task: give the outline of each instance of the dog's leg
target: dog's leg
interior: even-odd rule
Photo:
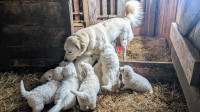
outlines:
[[[123,55],[123,60],[126,61],[126,54],[127,40],[127,34],[124,32],[120,34],[120,43],[122,47]]]

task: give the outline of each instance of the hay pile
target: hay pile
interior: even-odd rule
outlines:
[[[154,38],[146,37],[136,36],[127,47],[127,61],[154,61],[167,62],[171,62],[170,52],[166,39],[162,38]],[[123,55],[122,51],[119,55],[119,59],[122,60],[123,60]]]
[[[113,93],[103,92],[102,95],[98,95],[97,104],[97,108],[93,111],[100,112],[105,111],[109,112],[116,111],[120,112],[129,111],[168,111],[172,112],[177,111],[182,111],[180,112],[188,111],[187,108],[183,93],[182,92],[179,86],[175,83],[173,85],[161,84],[158,82],[152,84],[155,92],[152,95],[148,93],[140,93],[129,91],[130,90],[125,91],[121,91],[118,93]],[[39,85],[40,85],[38,78],[39,74],[31,74],[23,75],[14,73],[10,72],[12,73],[0,73],[0,82],[1,86],[0,95],[0,111],[3,112],[29,112],[32,110],[31,109],[28,105],[26,100],[21,96],[19,85],[21,79],[23,79],[25,84],[25,89],[30,90]],[[76,112],[80,111],[77,104],[73,109],[67,110],[68,111]],[[44,112],[48,111],[47,110],[53,106],[53,102],[52,104],[45,106]]]

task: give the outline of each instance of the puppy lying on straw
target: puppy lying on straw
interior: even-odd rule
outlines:
[[[152,95],[153,91],[152,87],[149,81],[144,77],[134,72],[131,66],[127,65],[123,66],[125,67],[120,67],[120,69],[119,70],[122,75],[122,82],[124,85],[125,86],[121,89],[130,89],[138,91],[143,92],[149,91]]]
[[[34,89],[30,91],[27,91],[25,90],[23,81],[22,79],[20,85],[22,96],[23,94],[23,98],[24,96],[28,101],[29,106],[31,107],[33,112],[39,112],[43,109],[45,104],[47,104],[51,103],[54,99],[55,94],[57,90],[60,85],[60,82],[55,80],[52,80],[48,82],[47,83],[37,87]]]
[[[119,60],[114,48],[111,44],[108,43],[104,45],[104,49],[102,53],[100,55],[100,60],[102,65],[102,69],[101,69],[103,74],[102,78],[103,86],[100,86],[104,89],[109,91],[113,91],[117,90],[120,86],[120,82],[119,77],[120,74],[118,73],[119,67]]]
[[[62,72],[64,76],[64,78],[61,84],[61,86],[57,91],[55,97],[55,104],[57,104],[48,111],[51,112],[58,112],[63,109],[64,110],[71,108],[76,105],[76,96],[70,92],[70,88],[72,90],[78,90],[79,86],[79,82],[77,78],[77,75],[75,67],[73,63],[70,63],[64,67]]]
[[[80,109],[84,111],[91,109],[92,110],[96,108],[97,95],[99,91],[100,87],[99,80],[95,73],[94,74],[94,70],[93,68],[90,64],[82,62],[80,63],[81,67],[83,70],[82,69],[83,75],[82,73],[83,77],[83,80],[80,86],[79,91],[74,90],[70,90],[71,92],[77,96],[78,102],[80,106]]]

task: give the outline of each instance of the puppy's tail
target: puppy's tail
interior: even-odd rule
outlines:
[[[153,88],[151,87],[149,91],[150,94],[154,93],[153,92]]]
[[[29,94],[29,92],[25,90],[24,84],[23,80],[21,80],[20,85],[21,92],[23,96],[23,97],[27,98],[27,97]]]
[[[82,92],[79,92],[75,90],[71,90],[69,91],[78,97],[82,99],[87,99],[88,97],[88,95]]]
[[[143,20],[143,14],[144,14],[142,6],[140,2],[136,0],[130,0],[132,1],[128,1],[126,4],[126,15],[125,19],[131,20],[130,21],[132,27],[136,27],[140,25],[141,23],[142,18]]]

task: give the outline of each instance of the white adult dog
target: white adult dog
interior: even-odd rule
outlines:
[[[105,43],[111,43],[116,40],[117,37],[121,38],[120,39],[121,46],[123,47],[123,51],[124,55],[123,56],[124,60],[126,60],[126,47],[130,42],[133,38],[132,26],[133,27],[139,26],[138,25],[142,22],[140,22],[143,17],[143,13],[141,3],[135,0],[132,0],[126,3],[126,17],[122,18],[116,18],[104,21],[95,25],[82,29],[78,31],[71,36],[67,38],[65,44],[64,43],[65,56],[65,60],[68,61],[72,61],[78,57],[84,55],[90,56],[95,54],[99,56],[100,51],[102,50]]]
[[[84,111],[91,109],[92,110],[96,108],[97,95],[100,89],[99,79],[98,78],[94,72],[94,71],[93,67],[89,64],[87,63],[81,62],[81,65],[80,63],[82,70],[83,68],[82,72],[84,73],[83,76],[83,81],[80,86],[79,91],[74,90],[70,90],[71,92],[77,96],[78,102],[80,106],[80,109]]]
[[[149,81],[144,77],[138,74],[133,71],[132,67],[128,66],[130,65],[125,65],[124,67],[120,67],[120,69],[119,70],[122,75],[122,82],[124,85],[125,86],[121,89],[130,89],[142,92],[150,91],[148,92],[153,93],[153,90],[151,85]]]
[[[69,63],[69,64],[65,66],[62,72],[64,74],[64,78],[61,84],[61,86],[57,91],[55,97],[55,104],[57,104],[48,111],[51,112],[58,112],[63,109],[64,110],[71,108],[76,105],[76,96],[69,91],[72,90],[78,90],[79,86],[79,82],[77,78],[77,75],[75,67],[73,63]]]
[[[56,92],[60,85],[60,82],[55,80],[52,80],[48,82],[47,83],[37,87],[30,91],[27,91],[25,90],[23,81],[22,79],[20,85],[22,96],[23,94],[23,98],[24,96],[28,101],[29,106],[32,107],[32,111],[35,112],[39,112],[43,109],[45,104],[49,104],[49,103],[53,102],[55,95]]]
[[[100,86],[104,89],[109,91],[113,91],[117,90],[120,86],[120,82],[119,77],[120,74],[118,73],[119,69],[119,60],[114,48],[111,44],[108,43],[104,45],[104,48],[101,54],[100,55],[100,61],[102,65],[102,68],[101,69],[103,74],[102,78],[103,86]]]

